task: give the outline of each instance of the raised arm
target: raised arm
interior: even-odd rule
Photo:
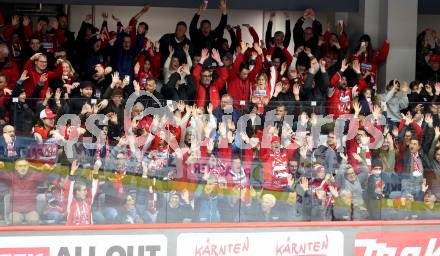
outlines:
[[[226,28],[227,24],[227,9],[226,0],[220,0],[219,9],[220,9],[222,13],[220,21],[218,25],[214,30],[213,32],[214,34],[214,38],[218,40],[222,38],[223,37],[224,29]]]
[[[300,45],[303,40],[303,33],[304,35],[303,25],[306,19],[303,14],[303,16],[299,18],[295,24],[293,31],[293,36],[295,45],[295,49],[303,45]]]
[[[290,20],[290,16],[288,11],[284,11],[285,17],[286,17],[285,26],[285,35],[284,39],[283,44],[285,48],[288,48],[290,44],[292,34],[291,33],[291,27]]]
[[[276,13],[275,11],[271,11],[270,15],[270,19],[269,19],[266,31],[265,38],[265,43],[268,48],[272,39],[272,34],[273,18],[275,17]]]
[[[202,3],[199,8],[197,12],[194,15],[191,21],[190,26],[190,32],[189,30],[191,40],[194,41],[198,39],[198,34],[199,32],[197,26],[201,15],[207,8],[207,3]]]
[[[375,61],[378,62],[385,62],[387,58],[390,48],[390,44],[388,40],[385,40],[383,45],[379,52],[378,52],[374,58]]]

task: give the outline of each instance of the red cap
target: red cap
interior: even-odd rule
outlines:
[[[50,108],[46,108],[40,112],[40,119],[48,118],[51,119],[56,117],[57,115],[53,113],[51,109]]]
[[[281,82],[285,84],[289,84],[289,82],[288,78],[284,77],[282,77],[281,80]]]
[[[276,142],[280,142],[280,138],[277,136],[273,136],[271,140],[271,143]]]
[[[440,62],[440,55],[432,55],[431,59],[430,57],[430,62]]]

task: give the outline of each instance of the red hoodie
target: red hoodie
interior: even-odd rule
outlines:
[[[40,74],[34,67],[34,63],[32,60],[28,60],[25,65],[23,69],[28,71],[28,76],[30,77],[26,80],[25,80],[23,85],[27,96],[33,95],[32,94],[34,90],[37,86],[40,80],[40,78],[43,73]],[[46,71],[48,80],[45,82],[42,90],[40,94],[40,98],[44,98],[47,90],[49,82],[55,80],[60,79],[62,76],[63,70],[62,65],[60,62],[57,66],[57,67],[56,71]]]
[[[251,83],[255,82],[256,77],[262,68],[262,61],[261,56],[257,57],[255,66],[249,73],[247,79],[244,81],[238,76],[240,64],[244,61],[244,55],[240,53],[237,56],[235,61],[230,72],[230,77],[229,75],[230,82],[228,85],[228,94],[232,97],[234,101],[233,106],[234,104],[234,109],[242,109],[247,108],[248,101],[250,96],[250,91]],[[244,104],[240,104],[242,100]]]
[[[342,76],[339,70],[332,78],[330,82],[330,87],[328,93],[328,114],[333,114],[335,119],[342,115],[351,113],[351,102],[354,96],[365,89],[366,84],[363,78],[359,77],[357,86],[351,87],[347,87],[344,89],[339,88],[339,81]]]
[[[196,84],[197,89],[195,101],[197,107],[206,108],[206,93],[209,93],[210,102],[214,110],[220,106],[220,92],[224,87],[229,75],[226,67],[218,67],[216,70],[218,77],[215,81],[212,81],[208,89],[208,90],[200,83],[201,79],[202,66],[197,64],[192,73],[194,79]]]

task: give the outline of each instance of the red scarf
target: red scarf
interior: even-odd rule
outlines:
[[[68,215],[66,224],[69,225],[86,225],[91,224],[91,207],[87,201],[88,200],[82,200],[80,201],[76,199],[73,199]]]
[[[421,173],[421,169],[419,165],[418,159],[419,159],[418,153],[417,152],[415,153],[411,153],[412,157],[413,165],[413,173]]]

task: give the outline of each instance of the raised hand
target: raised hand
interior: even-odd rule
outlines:
[[[120,79],[119,76],[119,72],[117,71],[115,72],[111,75],[112,77],[112,79],[111,88],[115,88],[115,86],[119,83]]]
[[[212,48],[212,55],[211,55],[214,60],[218,63],[222,63],[222,61],[218,50],[214,48],[213,50]]]
[[[108,18],[108,13],[106,12],[102,12],[102,14],[101,14],[104,21],[106,21]]]
[[[146,4],[141,11],[143,13],[149,12],[147,11],[149,10],[151,6],[148,4]]]
[[[282,90],[282,86],[283,87],[281,82],[278,82],[275,87],[274,94],[274,95],[278,95]]]
[[[188,44],[187,44],[183,46],[183,50],[187,56],[188,54],[189,56],[189,50],[190,48]]]
[[[62,92],[60,88],[57,88],[55,92],[55,94],[54,98],[56,102],[59,102],[61,97],[61,94]]]
[[[435,93],[437,96],[440,95],[440,82],[436,82],[438,83],[435,83]]]
[[[267,62],[271,62],[272,61],[271,57],[273,56],[269,55],[266,55],[266,58]]]
[[[160,42],[159,41],[155,41],[154,43],[154,47],[156,52],[159,52],[160,48]]]
[[[46,100],[49,100],[52,96],[53,94],[49,88],[46,92],[45,97]]]
[[[348,68],[348,64],[347,59],[343,59],[341,64],[341,68],[340,71],[343,72]]]
[[[335,198],[339,197],[339,194],[337,189],[333,186],[329,186],[329,190],[333,197]]]
[[[169,56],[173,56],[174,52],[174,48],[170,45],[168,49],[169,49]]]
[[[381,110],[380,106],[376,105],[374,105],[373,108],[372,114],[375,119],[378,119],[381,112]]]
[[[70,174],[71,175],[75,175],[75,174],[79,168],[79,165],[78,160],[74,160],[71,165]]]
[[[20,17],[18,15],[14,15],[13,17],[12,15],[11,21],[11,25],[15,27],[16,26],[20,23],[19,22]]]
[[[202,64],[207,60],[209,56],[209,52],[207,48],[204,48],[201,53],[201,57],[200,62]]]
[[[21,75],[19,79],[19,81],[24,81],[28,79],[29,78],[28,73],[28,71],[26,70],[24,70]]]
[[[243,41],[240,42],[241,53],[243,54],[247,51],[248,47],[249,47],[247,42]]]
[[[307,191],[309,188],[309,183],[307,178],[305,177],[301,177],[300,180],[300,186],[304,189],[302,190]]]
[[[23,26],[29,26],[31,21],[29,17],[30,16],[24,16],[23,19]]]
[[[303,18],[305,19],[310,18],[310,9],[305,9],[307,10],[304,10],[303,14]]]
[[[361,70],[359,60],[354,60],[352,63],[352,68],[357,74],[361,74]]]
[[[316,58],[312,58],[311,61],[311,65],[309,71],[312,74],[316,74],[319,70],[320,67],[318,62]]]
[[[281,65],[280,75],[283,76],[281,75],[285,75],[284,74],[287,70],[287,63],[285,62],[284,61]]]
[[[326,63],[325,59],[320,59],[319,64],[319,68],[320,66],[321,73],[325,73],[326,71]]]
[[[7,88],[4,88],[3,91],[4,95],[12,95],[12,90]]]
[[[312,54],[311,48],[307,47],[304,49],[304,51],[309,57],[313,55]]]
[[[47,73],[45,73],[41,75],[39,81],[40,83],[44,83],[48,80],[48,76]]]
[[[352,155],[355,160],[359,162],[362,162],[363,161],[362,157],[358,154],[357,153],[353,153]]]
[[[205,1],[199,6],[199,8],[197,12],[198,15],[200,15],[205,11],[207,10],[208,3],[209,2]]]
[[[36,53],[32,56],[31,56],[30,60],[34,61],[38,59],[38,58],[44,54],[41,53]]]
[[[101,110],[107,107],[109,102],[107,101],[109,100],[105,99],[103,100],[97,104],[98,109]]]
[[[210,102],[207,107],[207,110],[208,114],[212,115],[213,111],[213,106]]]
[[[295,54],[296,56],[300,53],[304,51],[304,46],[299,46],[296,51]]]
[[[107,75],[111,73],[112,71],[112,67],[109,66],[104,69],[104,74]]]
[[[293,87],[293,93],[295,96],[299,96],[300,92],[300,86],[299,88],[298,84],[294,84]]]
[[[427,124],[429,127],[433,127],[433,118],[431,114],[430,113],[426,113],[425,115],[425,119],[424,120]]]
[[[113,112],[111,112],[106,115],[111,123],[116,124],[118,124],[118,120],[117,115]]]
[[[423,191],[425,193],[428,189],[429,187],[426,182],[426,179],[424,179],[422,184],[421,187],[421,191]]]
[[[409,112],[405,115],[404,115],[403,119],[405,120],[405,124],[408,125],[410,125],[412,123],[413,119],[413,118],[410,112]]]
[[[181,66],[182,68],[181,70],[183,74],[190,75],[190,66],[188,64],[184,64]]]
[[[258,42],[254,42],[253,45],[254,50],[256,51],[258,55],[262,55],[263,53],[262,47],[261,49],[259,42],[258,44]]]
[[[220,0],[219,5],[219,9],[221,10],[222,14],[226,15],[227,13],[227,7],[226,0]]]
[[[355,111],[355,116],[358,116],[360,114],[361,110],[361,106],[359,102],[358,101],[354,101],[352,105],[353,105],[354,113]]]

